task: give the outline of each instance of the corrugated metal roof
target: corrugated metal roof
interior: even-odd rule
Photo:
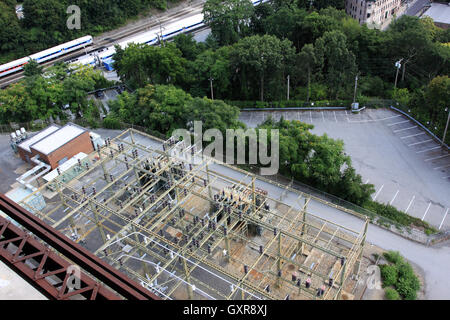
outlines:
[[[51,153],[67,143],[83,133],[87,130],[83,128],[72,123],[65,124],[65,126],[49,135],[43,139],[36,143],[30,146],[32,148],[42,153],[47,155]]]
[[[19,147],[30,152],[31,152],[30,147],[31,146],[41,140],[58,130],[60,127],[56,125],[51,125],[28,139],[19,144]]]

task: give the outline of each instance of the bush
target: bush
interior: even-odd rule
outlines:
[[[406,300],[415,300],[417,297],[417,292],[420,288],[420,283],[416,276],[414,274],[414,277],[406,278],[399,278],[399,279],[396,285],[397,290],[402,297]]]
[[[409,216],[409,215],[399,210],[391,205],[380,203],[373,201],[367,201],[363,206],[364,208],[374,212],[380,216],[386,218],[403,226],[409,226],[413,225],[417,227],[423,228],[424,230],[428,234],[436,233],[437,231],[435,228],[431,227],[428,223],[421,220],[417,218]]]
[[[387,288],[386,287],[385,292],[386,299],[391,300],[401,300],[401,298],[399,294],[395,289],[391,288]]]
[[[382,265],[380,266],[381,276],[383,280],[383,286],[393,286],[397,283],[398,279],[398,271],[396,266],[394,265]]]
[[[380,266],[382,281],[383,279],[383,287],[394,287],[392,288],[386,288],[385,292],[386,294],[386,298],[390,300],[397,300],[401,299],[410,300],[415,300],[417,297],[417,292],[420,288],[420,282],[411,265],[407,262],[404,259],[398,252],[390,251],[383,253],[383,256],[392,264]]]
[[[121,123],[119,119],[112,117],[106,117],[103,121],[103,127],[109,129],[121,129]]]
[[[386,260],[390,262],[395,264],[404,262],[403,258],[402,257],[398,251],[390,251],[388,252],[384,252],[383,255]]]

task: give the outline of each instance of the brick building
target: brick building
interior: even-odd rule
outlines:
[[[388,23],[399,10],[401,6],[401,0],[346,0],[346,13],[356,20],[361,24],[366,24],[369,26],[379,27],[386,23]]]
[[[88,130],[72,123],[69,123],[62,127],[52,125],[18,145],[18,152],[21,158],[28,163],[32,163],[30,159],[36,155],[39,155],[40,160],[50,165],[52,169],[57,167],[80,152],[88,154],[94,150]]]

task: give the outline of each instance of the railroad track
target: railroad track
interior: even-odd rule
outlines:
[[[128,37],[140,32],[144,32],[150,29],[164,24],[169,22],[175,18],[192,15],[193,12],[198,13],[196,9],[203,7],[203,1],[199,3],[182,9],[176,12],[160,18],[155,17],[151,19],[150,23],[145,23],[141,25],[120,31],[114,35],[114,38],[109,37],[101,38],[102,36],[94,39],[94,45],[88,48],[83,53],[83,49],[78,50],[63,56],[61,56],[41,64],[44,71],[46,70],[55,63],[61,61],[67,61],[86,55],[90,54],[103,48],[108,47]],[[2,89],[24,78],[23,70],[0,79],[0,88]]]

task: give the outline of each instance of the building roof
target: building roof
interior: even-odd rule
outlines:
[[[43,139],[32,145],[29,147],[44,154],[48,155],[59,148],[77,137],[83,133],[87,131],[87,130],[79,126],[72,123],[68,123],[63,127],[47,136]]]
[[[431,7],[427,10],[424,12],[422,16],[428,16],[432,18],[434,22],[446,24],[450,24],[450,5],[438,3],[431,3]]]
[[[82,160],[86,158],[88,154],[81,152],[76,155],[68,160],[58,167],[61,173],[62,174],[74,166],[78,164],[78,159]],[[58,171],[59,170],[55,169],[42,177],[46,181],[51,181],[55,179],[58,175]]]
[[[50,126],[31,137],[27,139],[18,145],[21,148],[29,152],[31,152],[30,147],[34,144],[48,136],[56,131],[60,129],[60,127],[56,125],[50,125]]]

